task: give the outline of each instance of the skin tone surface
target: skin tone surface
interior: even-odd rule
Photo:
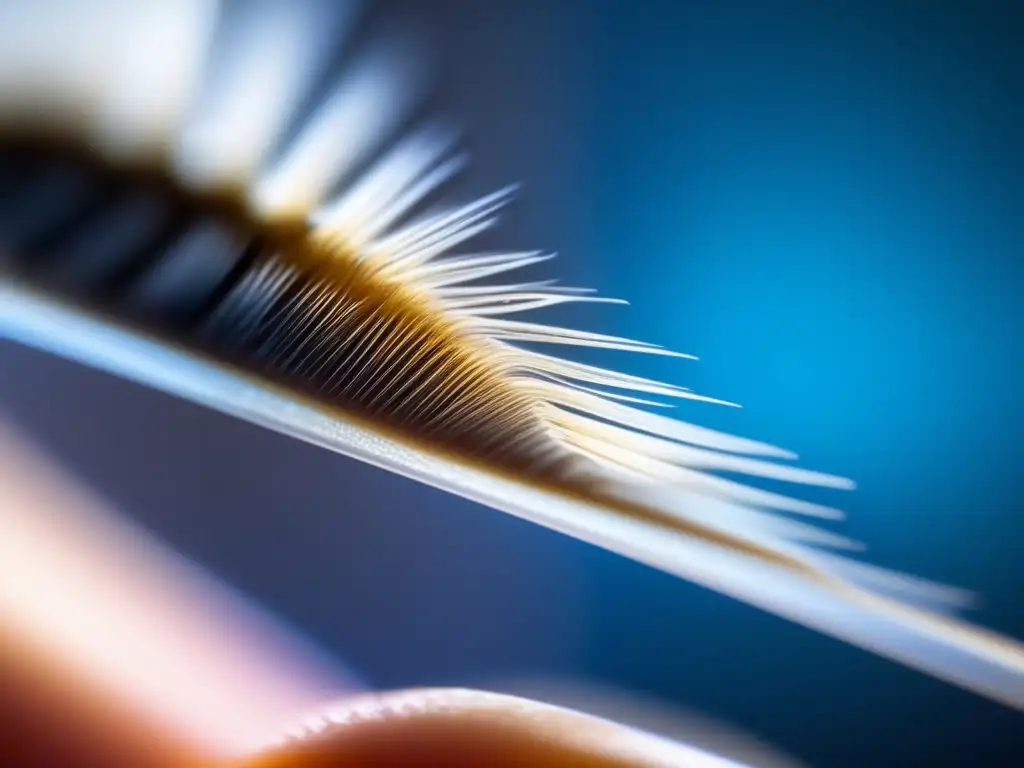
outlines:
[[[348,675],[207,576],[130,527],[25,447],[23,441],[0,424],[0,655],[0,753],[4,763],[29,768],[58,765],[148,768],[207,766],[262,768],[349,766],[701,766],[725,768],[736,764],[608,721],[526,699],[476,691],[445,689],[366,693]]]

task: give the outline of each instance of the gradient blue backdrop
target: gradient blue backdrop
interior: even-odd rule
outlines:
[[[745,404],[739,413],[704,406],[689,409],[702,422],[794,447],[810,465],[855,477],[860,490],[841,501],[851,514],[845,529],[871,544],[870,559],[973,588],[986,597],[978,621],[1024,636],[1024,469],[1021,344],[1024,261],[1024,86],[1022,4],[986,2],[818,2],[743,0],[656,2],[599,2],[596,20],[594,94],[586,139],[592,162],[594,236],[589,250],[599,282],[636,302],[614,328],[699,354],[704,360],[675,373],[705,392]],[[752,725],[820,765],[1024,764],[1024,720],[994,706],[709,595],[684,592],[653,573],[602,560],[602,600],[592,616],[602,639],[590,658],[599,669],[702,704]],[[653,362],[632,364],[639,372],[665,372]]]

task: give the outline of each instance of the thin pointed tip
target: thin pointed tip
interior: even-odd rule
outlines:
[[[524,182],[512,182],[501,188],[495,193],[495,197],[510,198],[518,195],[524,187]]]
[[[739,409],[744,408],[741,404],[734,402],[719,399],[705,396],[698,395],[687,399],[692,399],[716,405],[721,405]]]
[[[665,348],[658,345],[649,345],[648,350],[654,353],[665,356],[695,361],[699,359],[692,355]]]
[[[856,482],[851,479],[835,475],[822,474],[822,479],[828,482],[820,484],[824,487],[827,487],[845,491],[851,491],[856,490],[857,486]]]

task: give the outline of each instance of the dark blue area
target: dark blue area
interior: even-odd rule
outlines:
[[[853,495],[821,494],[851,512],[844,529],[870,544],[870,559],[972,588],[986,597],[975,619],[1017,636],[1024,635],[1022,420],[1021,299],[1024,283],[1024,65],[1019,3],[892,2],[723,2],[601,2],[597,20],[595,95],[587,144],[592,156],[596,235],[590,245],[600,282],[636,303],[615,327],[703,357],[673,379],[746,406],[741,412],[703,406],[684,409],[703,423],[792,447],[808,465],[856,478],[860,487]],[[820,766],[1018,764],[1024,759],[1024,718],[992,704],[697,589],[682,592],[668,578],[624,563],[600,559],[601,599],[594,607],[594,668],[742,723]],[[661,361],[645,361],[636,372],[665,374]]]

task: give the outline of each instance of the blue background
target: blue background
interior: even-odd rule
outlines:
[[[1024,285],[1024,130],[1021,4],[918,2],[725,2],[602,3],[596,28],[597,87],[587,140],[593,151],[595,253],[601,281],[636,302],[616,328],[696,353],[704,359],[682,375],[708,393],[742,402],[745,410],[701,409],[701,422],[792,446],[808,464],[852,476],[860,488],[842,502],[851,515],[845,530],[869,543],[871,560],[969,586],[987,598],[976,619],[1021,636],[1024,537],[1021,465],[1021,298]],[[1022,722],[1014,716],[940,685],[707,595],[685,594],[652,574],[607,563],[600,571],[610,598],[597,620],[608,636],[592,657],[600,668],[663,690],[682,690],[769,732],[822,765],[972,764],[973,750],[1020,763]],[[674,624],[677,644],[662,634]]]
[[[851,513],[841,530],[869,543],[871,561],[970,588],[985,597],[973,619],[1024,639],[1024,477],[1021,444],[1021,292],[1024,287],[1024,127],[1020,3],[796,0],[477,2],[431,3],[424,15],[443,55],[443,107],[466,118],[476,161],[465,195],[524,178],[524,197],[495,241],[503,247],[550,247],[562,253],[554,272],[632,301],[631,308],[579,311],[567,319],[588,328],[656,341],[701,356],[701,362],[581,355],[740,402],[742,411],[691,403],[680,416],[795,449],[808,466],[856,478],[856,493],[819,495]],[[382,686],[467,683],[545,675],[595,680],[696,709],[739,726],[819,766],[1024,765],[1024,720],[1019,714],[696,587],[530,525],[190,405],[34,352],[0,347],[0,408],[76,472],[168,541],[293,622]]]

